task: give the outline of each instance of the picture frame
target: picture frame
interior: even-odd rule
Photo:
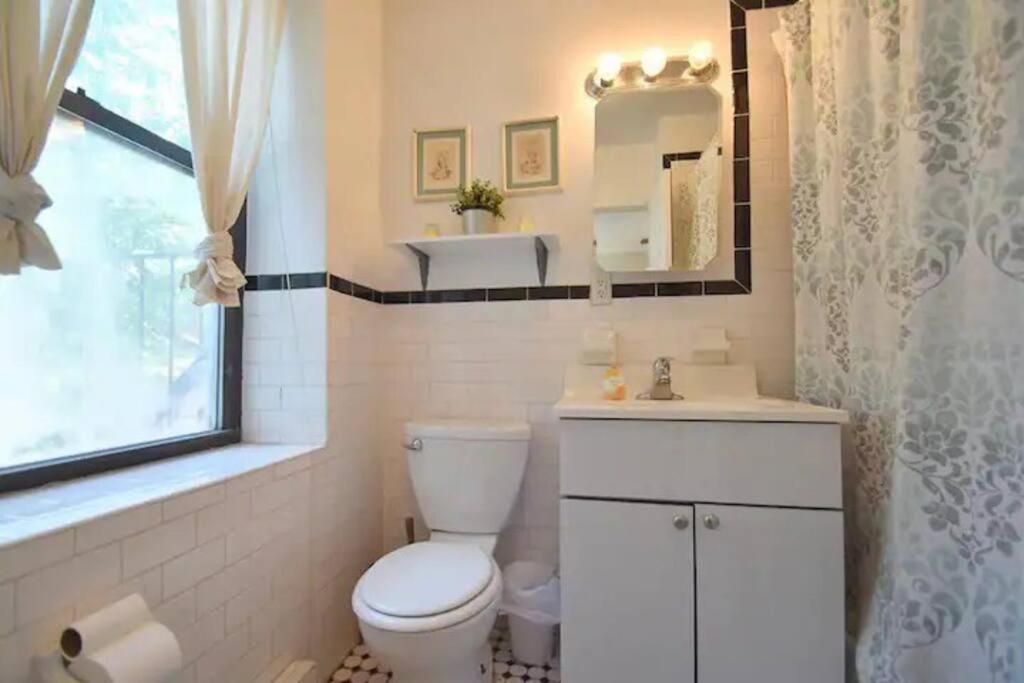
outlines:
[[[471,177],[470,130],[468,126],[413,130],[412,140],[413,178],[413,194],[416,201],[446,201],[454,198],[459,187],[468,184]]]
[[[510,195],[561,191],[561,153],[558,116],[506,122],[502,126],[502,188],[504,193]]]

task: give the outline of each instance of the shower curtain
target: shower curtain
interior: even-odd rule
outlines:
[[[1024,681],[1024,191],[1024,9],[1018,0],[806,0],[783,10],[779,39],[789,90],[796,307],[797,393],[805,400],[849,409],[853,421],[844,438],[850,635],[857,677],[862,682],[957,683]]]

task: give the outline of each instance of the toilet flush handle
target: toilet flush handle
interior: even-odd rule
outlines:
[[[423,447],[422,439],[415,438],[410,442],[403,444],[403,446],[406,450],[415,451],[421,451]]]

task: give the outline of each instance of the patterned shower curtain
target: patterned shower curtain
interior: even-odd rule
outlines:
[[[780,45],[789,87],[796,302],[797,392],[805,400],[849,409],[853,420],[844,442],[850,636],[858,680],[863,682],[954,683],[1024,682],[1024,205],[1024,0],[804,0],[783,11]]]

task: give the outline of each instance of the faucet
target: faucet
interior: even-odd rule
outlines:
[[[671,386],[671,357],[657,357],[653,364],[653,376],[651,389],[647,392],[639,394],[636,398],[642,400],[676,400],[683,399],[683,396],[673,393]]]

